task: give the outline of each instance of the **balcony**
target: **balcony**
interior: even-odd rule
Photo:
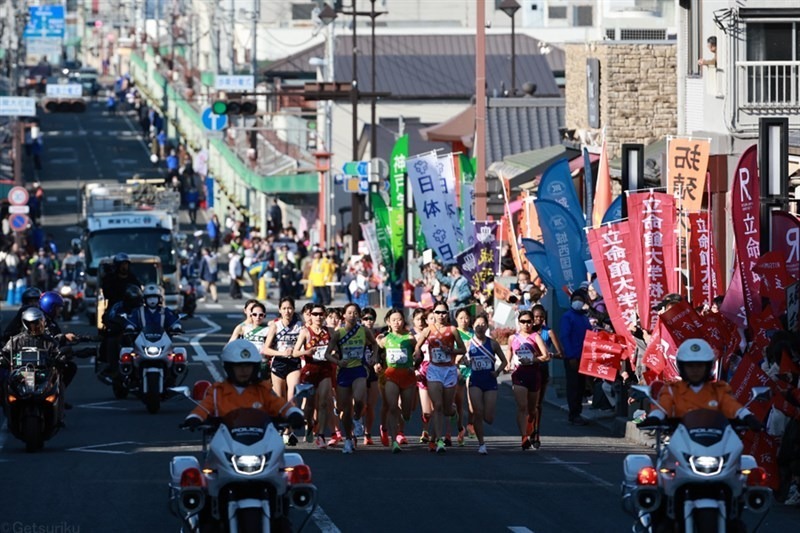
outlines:
[[[797,114],[800,110],[800,61],[737,61],[738,106],[741,111],[750,115],[776,115]]]

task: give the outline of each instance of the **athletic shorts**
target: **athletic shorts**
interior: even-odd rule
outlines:
[[[458,365],[458,373],[459,371],[458,384],[461,385],[466,385],[468,379],[472,371],[471,367],[464,365]]]
[[[336,374],[336,369],[334,365],[328,362],[322,362],[320,363],[308,363],[302,368],[300,378],[300,383],[307,384],[311,384],[318,387],[322,381],[329,378],[333,380]]]
[[[472,371],[472,372],[468,380],[468,387],[476,387],[485,392],[498,390],[498,385],[497,380],[491,370],[486,370],[482,371]]]
[[[361,378],[367,378],[367,369],[363,366],[357,366],[359,367],[339,368],[337,376],[337,384],[339,387],[348,388],[352,387],[354,380]]]
[[[416,384],[416,376],[414,370],[410,368],[396,368],[388,367],[384,374],[386,381],[390,381],[394,383],[402,390],[412,387]]]
[[[297,358],[274,356],[271,363],[271,372],[279,378],[285,380],[290,373],[297,371],[301,369],[301,360]]]
[[[375,371],[373,365],[369,365],[366,367],[367,373],[367,384],[368,388],[374,383],[379,382],[379,377]]]
[[[539,369],[539,365],[530,364],[528,365],[520,365],[512,374],[512,384],[515,385],[527,388],[529,392],[539,391],[541,380]]]
[[[416,373],[417,380],[417,384],[418,388],[423,390],[427,390],[427,370],[429,366],[429,361],[423,361],[420,366]]]
[[[455,387],[458,381],[458,371],[456,366],[445,366],[429,365],[427,372],[427,377],[428,383],[433,382],[438,382],[442,383],[444,388],[450,388]]]

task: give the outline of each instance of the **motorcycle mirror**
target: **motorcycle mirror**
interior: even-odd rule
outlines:
[[[637,401],[641,401],[647,399],[651,399],[651,391],[650,386],[646,385],[632,385],[631,388],[630,395],[633,399]]]
[[[191,394],[188,386],[179,386],[175,387],[170,387],[166,390],[176,395],[180,395],[191,399]]]
[[[764,401],[769,400],[772,396],[772,389],[769,387],[752,387],[750,394],[750,402],[757,401]]]
[[[314,385],[310,384],[299,384],[295,386],[294,400],[299,400],[307,398],[313,395],[315,389]]]

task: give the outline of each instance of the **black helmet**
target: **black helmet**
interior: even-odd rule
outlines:
[[[128,255],[125,253],[121,252],[119,253],[118,253],[114,256],[113,261],[114,265],[118,265],[122,263],[130,263],[130,259]]]
[[[126,309],[130,310],[135,308],[141,306],[143,301],[143,294],[141,288],[137,285],[131,284],[126,287],[125,292],[123,298],[123,305]]]
[[[41,335],[45,329],[45,314],[39,307],[29,307],[22,313],[21,318],[22,324],[25,330],[33,335]]]
[[[21,299],[23,305],[38,305],[39,300],[42,295],[42,291],[35,287],[28,287],[22,294]]]

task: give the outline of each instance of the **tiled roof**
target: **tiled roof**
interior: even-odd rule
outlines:
[[[502,161],[505,156],[561,144],[559,129],[565,125],[565,104],[563,98],[494,98],[489,101],[486,120],[486,154],[487,162]]]

